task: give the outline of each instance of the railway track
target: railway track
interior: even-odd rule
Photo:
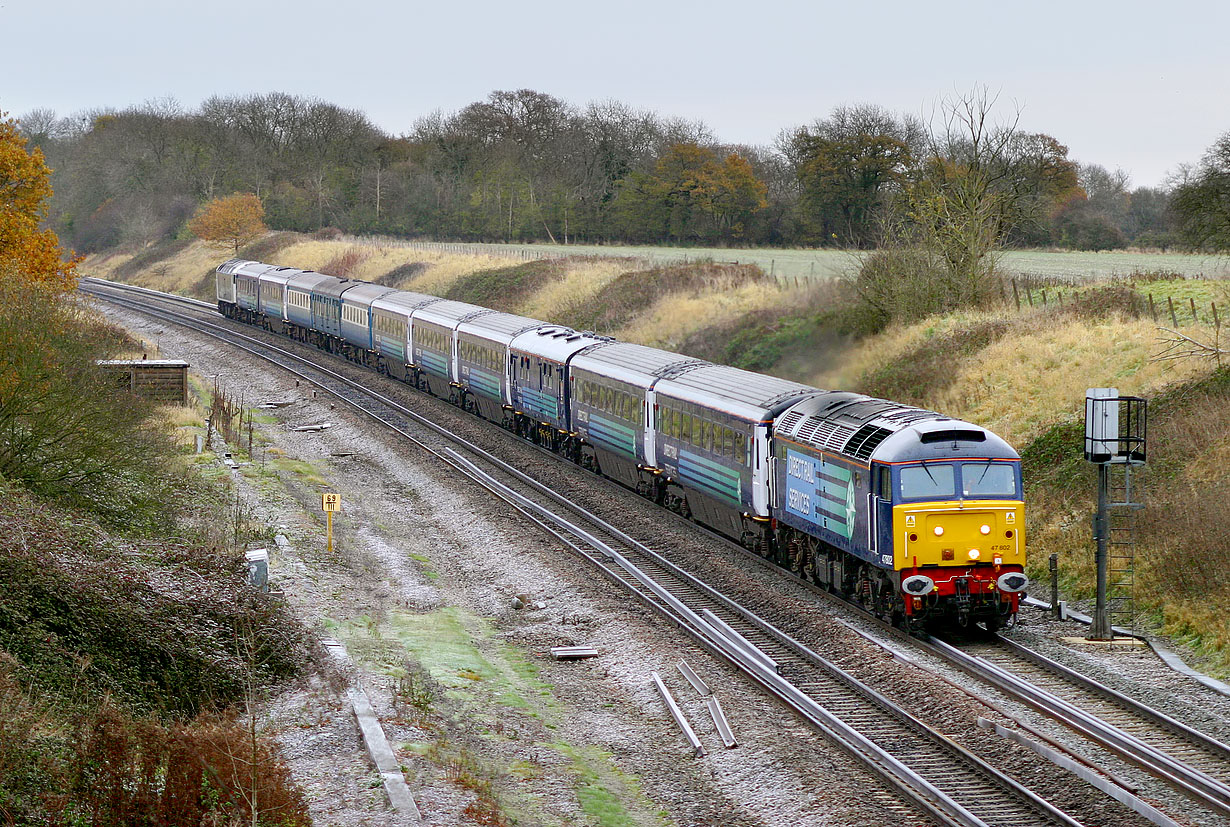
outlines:
[[[1171,717],[1016,642],[997,635],[981,641],[964,641],[956,645],[940,640],[932,640],[927,647],[966,672],[998,688],[1063,723],[1226,816],[1230,811],[1230,746]]]
[[[885,788],[939,824],[984,827],[1019,825],[1079,825],[1070,816],[912,715],[905,709],[670,562],[664,556],[489,453],[447,431],[391,399],[278,346],[207,318],[209,305],[146,291],[142,299],[162,302],[163,310],[118,294],[123,288],[91,282],[82,287],[90,294],[147,315],[210,335],[288,370],[394,430],[500,498],[595,565],[608,579],[620,584],[679,627],[704,648],[727,661],[775,695],[884,782]],[[169,304],[194,308],[191,315],[165,307]]]

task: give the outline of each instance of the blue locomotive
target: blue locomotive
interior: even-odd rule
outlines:
[[[224,315],[313,345],[384,373],[465,409],[588,469],[622,483],[652,501],[739,540],[743,545],[883,617],[915,629],[943,621],[997,628],[1014,618],[1026,585],[1024,519],[1019,455],[985,428],[917,408],[847,392],[829,391],[460,302],[284,267],[233,258],[217,268],[218,308]]]

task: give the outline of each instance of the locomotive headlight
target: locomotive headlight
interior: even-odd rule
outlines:
[[[938,525],[934,527],[934,534],[938,537],[944,535],[944,530],[942,526]]]
[[[1022,591],[1028,586],[1028,579],[1022,572],[1009,572],[1002,575],[997,579],[996,584],[1000,591],[1008,593],[1014,593]]]
[[[968,556],[970,560],[975,560],[979,559],[980,555],[980,550],[975,548],[968,550]]]
[[[988,535],[991,530],[989,525],[984,524],[980,528],[980,533],[984,535]]]
[[[921,597],[933,591],[935,587],[934,581],[930,578],[924,575],[913,575],[903,580],[901,586],[903,592],[915,597]]]

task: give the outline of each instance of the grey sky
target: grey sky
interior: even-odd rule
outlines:
[[[124,107],[167,95],[192,108],[211,94],[286,91],[361,109],[388,132],[403,133],[417,117],[437,109],[455,110],[497,89],[533,88],[579,104],[603,98],[705,121],[723,142],[770,144],[780,129],[823,117],[837,104],[871,102],[895,111],[927,115],[938,97],[982,84],[999,93],[1002,117],[1021,107],[1021,127],[1050,134],[1069,147],[1072,158],[1129,170],[1135,185],[1157,185],[1178,163],[1195,162],[1218,135],[1230,129],[1230,52],[1223,43],[1230,28],[1230,4],[1211,2],[955,2],[948,0],[836,2],[627,0],[621,3],[550,2],[380,3],[363,0],[282,2],[217,0],[191,4],[149,0],[0,0],[0,108],[14,115],[45,106],[63,115],[92,107]]]

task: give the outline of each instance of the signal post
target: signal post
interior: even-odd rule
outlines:
[[[1146,464],[1147,401],[1142,398],[1120,396],[1116,388],[1089,388],[1086,397],[1085,459],[1098,465],[1098,502],[1093,531],[1096,544],[1096,604],[1089,636],[1090,641],[1109,641],[1115,638],[1111,615],[1117,612],[1129,618],[1133,615],[1134,557],[1132,550],[1134,539],[1131,514],[1144,506],[1134,501],[1131,468]],[[1116,485],[1112,478],[1112,468],[1122,469]],[[1112,557],[1116,564],[1114,584],[1110,582]],[[1126,519],[1117,520],[1111,509],[1118,510]]]

